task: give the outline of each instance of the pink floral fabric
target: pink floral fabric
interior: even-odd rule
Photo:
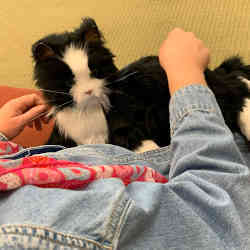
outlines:
[[[30,156],[15,160],[7,159],[0,159],[0,191],[12,190],[27,185],[35,185],[40,187],[49,188],[81,189],[82,189],[90,183],[97,180],[105,178],[116,178],[121,180],[126,185],[136,181],[166,183],[168,180],[162,175],[153,169],[145,166],[129,165],[105,165],[91,166],[80,163],[62,160],[58,160],[53,158],[40,155],[33,156]],[[0,155],[2,156],[17,153],[21,148],[20,146],[12,142],[6,141],[0,141]]]

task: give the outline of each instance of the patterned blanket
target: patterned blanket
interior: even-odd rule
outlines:
[[[3,157],[19,152],[22,148],[21,146],[9,141],[0,141],[0,156],[2,157],[0,160],[0,191],[5,191],[15,189],[27,185],[34,185],[45,188],[83,189],[85,187],[90,183],[103,178],[116,178],[121,180],[126,185],[136,181],[147,182],[153,182],[166,183],[168,180],[162,175],[153,169],[145,166],[129,165],[105,165],[91,166],[80,163],[62,160],[58,160],[53,158],[40,155],[29,156],[14,160],[5,158]]]

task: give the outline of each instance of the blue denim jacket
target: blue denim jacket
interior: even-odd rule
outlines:
[[[112,145],[85,145],[42,154],[53,156],[58,159],[65,159],[97,165],[102,164],[131,164],[146,165],[155,169],[168,176],[170,181],[165,184],[135,182],[125,187],[119,179],[103,179],[92,183],[86,189],[79,191],[59,189],[44,189],[33,186],[25,186],[14,191],[0,194],[0,249],[120,249],[124,250],[207,249],[250,249],[250,178],[248,166],[250,158],[248,148],[240,134],[233,136],[225,124],[221,113],[214,96],[209,89],[198,84],[194,84],[177,91],[171,100],[170,107],[171,133],[172,139],[171,146],[140,154]],[[25,150],[30,154],[31,150]]]

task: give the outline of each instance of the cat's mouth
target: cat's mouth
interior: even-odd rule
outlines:
[[[79,99],[75,101],[75,104],[78,108],[83,109],[83,108],[85,109],[91,106],[99,105],[100,104],[99,99],[97,96],[92,94],[90,95],[83,94],[82,98],[79,101]]]
[[[84,111],[87,111],[91,109],[101,107],[105,110],[107,110],[110,108],[110,104],[109,99],[106,92],[104,91],[99,92],[101,93],[95,93],[95,91],[91,90],[90,90],[83,92],[81,98],[77,98],[74,102],[76,108],[77,106],[77,109],[80,109]],[[74,99],[74,97],[72,98]]]

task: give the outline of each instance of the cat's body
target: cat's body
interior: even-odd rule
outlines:
[[[157,57],[151,56],[143,58],[129,65],[122,70],[118,70],[114,64],[112,53],[105,47],[100,33],[94,21],[88,18],[83,20],[80,28],[70,33],[56,34],[45,37],[33,45],[33,56],[35,60],[35,67],[34,74],[37,86],[44,90],[45,99],[53,106],[51,113],[55,115],[56,125],[48,143],[64,145],[68,147],[80,144],[96,144],[109,143],[137,151],[144,151],[140,147],[142,142],[152,140],[160,147],[168,145],[170,141],[169,116],[168,108],[170,99],[166,74],[160,65]],[[244,65],[239,58],[231,58],[213,71],[209,70],[205,72],[208,84],[215,94],[228,126],[234,131],[240,131],[238,121],[240,116],[241,127],[246,124],[243,122],[247,119],[248,115],[239,116],[245,102],[250,96],[247,83],[243,79],[250,79],[250,67]]]

